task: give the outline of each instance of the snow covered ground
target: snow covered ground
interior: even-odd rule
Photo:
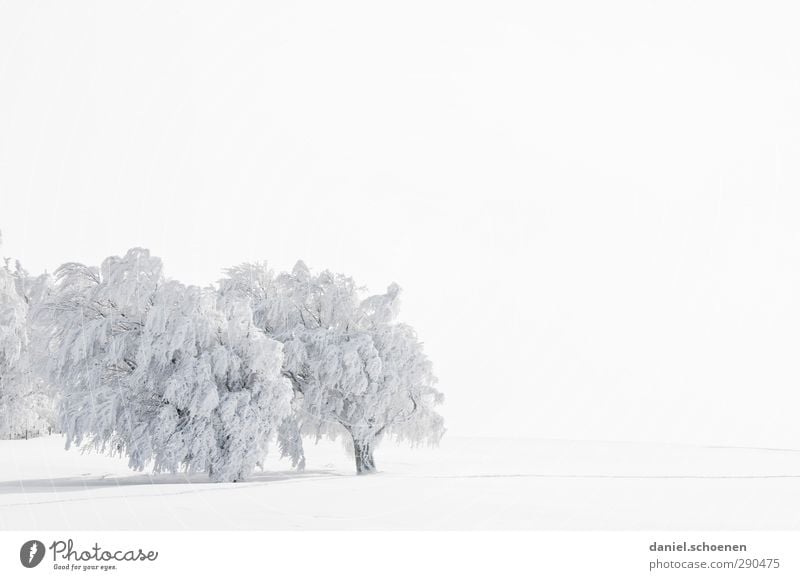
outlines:
[[[163,475],[154,476],[130,471],[123,459],[63,450],[62,438],[55,436],[25,441],[0,441],[0,529],[130,530],[219,529],[677,529],[800,529],[800,452],[763,449],[721,448],[646,444],[445,437],[440,448],[413,449],[384,442],[375,456],[381,473],[358,478],[342,446],[333,442],[308,447],[308,470],[296,474],[286,464],[272,460],[265,471],[240,484],[213,484],[203,476]]]

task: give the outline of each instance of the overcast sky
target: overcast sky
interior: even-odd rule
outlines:
[[[163,257],[169,276],[201,285],[218,279],[224,267],[263,258],[281,270],[303,258],[310,266],[346,272],[377,292],[394,280],[404,288],[403,319],[419,329],[448,400],[443,410],[451,433],[800,447],[800,53],[793,2],[476,2],[348,1],[220,3],[190,2],[5,2],[0,7],[0,227],[4,235],[3,255],[18,257],[35,273],[74,260],[91,263],[140,245]]]

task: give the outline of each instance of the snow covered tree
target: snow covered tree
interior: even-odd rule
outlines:
[[[25,383],[30,375],[27,354],[28,343],[27,324],[27,306],[17,291],[15,281],[6,263],[0,270],[0,437],[7,438],[18,434],[24,427],[26,416],[24,398]]]
[[[150,464],[155,472],[204,471],[215,481],[238,481],[248,476],[263,458],[270,438],[290,411],[291,386],[281,375],[282,347],[253,325],[250,311],[239,304],[222,301],[213,289],[187,286],[164,279],[161,261],[142,249],[132,249],[122,258],[107,258],[99,269],[68,263],[57,270],[57,284],[53,299],[46,309],[51,331],[52,360],[50,369],[53,380],[62,386],[60,417],[69,445],[73,443],[128,456],[130,467],[141,470]]]
[[[139,348],[142,327],[155,293],[163,281],[161,262],[144,250],[130,250],[123,258],[107,258],[99,269],[76,263],[67,263],[57,269],[55,287],[50,300],[40,311],[43,323],[48,330],[50,356],[48,367],[51,380],[59,389],[58,411],[60,426],[67,436],[67,445],[76,444],[117,451],[126,451],[127,436],[134,427],[137,398],[129,382]]]
[[[291,409],[292,386],[281,376],[282,344],[271,339],[253,325],[250,311],[236,303],[220,304],[213,289],[184,286],[171,281],[158,292],[143,326],[142,341],[130,381],[154,409],[146,409],[133,434],[132,461],[138,468],[153,459],[157,470],[175,471],[181,464],[193,471],[207,471],[212,479],[219,481],[238,481],[247,477],[266,455],[267,444]]]
[[[48,357],[46,329],[38,321],[38,310],[49,298],[53,283],[52,277],[47,273],[36,276],[31,275],[16,262],[15,274],[18,291],[22,296],[27,308],[27,322],[28,344],[27,355],[30,374],[27,383],[28,432],[36,434],[51,433],[56,426],[55,410],[58,393],[48,379],[46,369]]]
[[[301,466],[303,462],[301,434],[334,438],[345,431],[352,444],[357,474],[375,472],[374,449],[385,435],[416,444],[438,442],[444,431],[442,417],[433,409],[444,397],[434,388],[435,380],[431,365],[412,327],[395,321],[399,305],[399,287],[393,283],[384,294],[361,298],[361,290],[350,277],[325,271],[315,275],[300,261],[292,272],[275,275],[263,264],[247,264],[228,270],[226,278],[220,281],[220,293],[225,297],[234,296],[249,303],[255,324],[284,345],[283,375],[290,379],[296,395],[292,421],[283,424],[278,437],[282,453]]]
[[[32,279],[17,261],[13,270],[8,259],[0,268],[0,438],[25,437],[48,432],[52,425],[52,399],[47,383],[33,372],[33,362],[37,360],[35,333],[31,331],[32,310],[46,292],[49,278],[45,275]]]

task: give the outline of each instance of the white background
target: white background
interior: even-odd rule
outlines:
[[[380,532],[304,533],[300,542],[296,533],[278,532],[90,532],[37,531],[33,532],[0,532],[0,573],[12,578],[140,578],[211,577],[248,578],[257,570],[261,576],[345,579],[373,576],[388,580],[414,578],[536,578],[561,579],[588,578],[630,580],[649,578],[768,578],[772,580],[798,577],[797,545],[800,534],[793,532],[670,532],[621,532],[617,533],[545,532]],[[160,552],[155,562],[121,562],[116,571],[54,571],[50,547],[53,541],[66,541],[71,538],[76,552],[91,548],[96,544],[109,551],[137,549]],[[738,558],[779,559],[780,568],[751,570],[649,570],[650,561],[721,562]],[[652,552],[649,548],[653,542],[668,544],[685,542],[689,544],[745,544],[748,552]],[[18,558],[21,545],[32,538],[42,541],[48,550],[42,563],[30,570],[23,569]]]
[[[793,2],[445,2],[438,0],[393,2],[206,2],[7,2],[0,5],[0,218],[5,254],[20,258],[30,271],[52,270],[64,261],[96,262],[138,244],[164,258],[169,275],[201,285],[217,280],[223,268],[247,260],[266,259],[282,270],[301,257],[311,266],[347,272],[376,292],[395,279],[405,289],[403,318],[419,329],[448,399],[444,411],[451,433],[799,447],[800,352],[800,42]]]

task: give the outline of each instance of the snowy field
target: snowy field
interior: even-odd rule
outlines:
[[[130,471],[123,459],[63,450],[62,438],[55,436],[27,441],[0,441],[0,529],[132,530],[221,529],[563,529],[586,530],[615,529],[800,529],[800,452],[778,450],[532,440],[445,438],[440,448],[416,450],[384,443],[375,454],[380,474],[355,477],[351,461],[339,444],[308,445],[308,469],[303,473],[292,472],[285,463],[274,462],[244,483],[214,484],[202,476],[150,475]]]

